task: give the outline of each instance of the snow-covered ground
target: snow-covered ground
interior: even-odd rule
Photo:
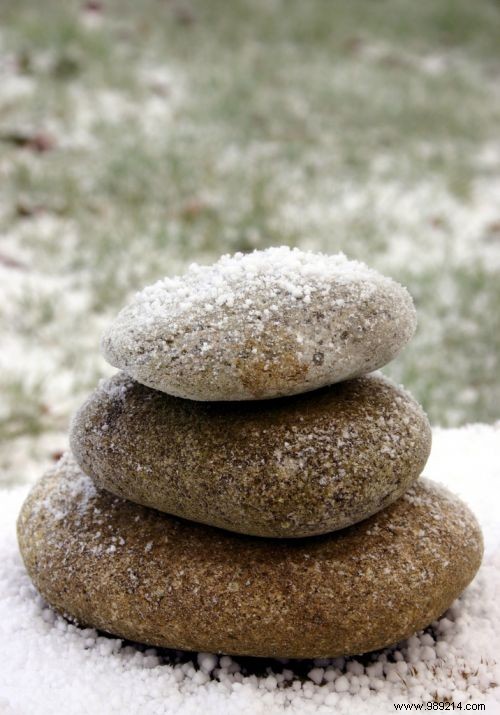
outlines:
[[[500,527],[499,514],[500,452],[500,425],[474,425],[456,429],[435,429],[433,450],[424,474],[445,484],[468,503],[481,522],[485,539],[485,560],[475,580],[442,618],[420,634],[389,649],[363,657],[303,663],[218,658],[210,654],[180,654],[138,647],[88,629],[82,630],[55,615],[34,590],[22,566],[15,539],[15,518],[27,488],[18,487],[0,492],[0,714],[5,715],[108,715],[130,713],[145,715],[268,715],[285,712],[295,715],[319,714],[330,715],[395,712],[393,702],[453,701],[457,705],[486,703],[486,714],[500,713],[500,652]]]

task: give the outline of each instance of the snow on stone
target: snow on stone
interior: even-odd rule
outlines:
[[[109,363],[124,370],[144,384],[177,396],[200,400],[215,399],[230,400],[263,398],[301,392],[361,374],[389,362],[411,338],[415,330],[416,314],[410,293],[397,282],[360,262],[347,259],[343,253],[327,255],[285,246],[225,255],[212,265],[203,266],[193,263],[184,275],[164,278],[145,288],[123,309],[104,332],[101,341],[101,352]],[[282,338],[279,352],[272,358],[269,347],[275,334]]]
[[[416,702],[450,699],[465,706],[466,702],[486,703],[486,712],[500,712],[500,667],[496,660],[500,631],[500,526],[498,522],[500,465],[500,422],[492,426],[477,425],[451,430],[435,429],[433,450],[425,474],[455,492],[473,508],[483,528],[486,548],[483,565],[473,583],[442,617],[429,628],[388,649],[361,657],[337,658],[303,662],[235,658],[207,653],[184,654],[134,645],[70,623],[54,613],[34,589],[23,568],[15,538],[15,520],[26,489],[2,490],[0,505],[0,708],[1,715],[52,715],[63,712],[72,715],[111,715],[137,711],[144,715],[235,715],[314,714],[357,715],[392,712],[394,702]],[[75,496],[84,504],[89,485],[75,484]]]
[[[66,472],[72,474],[72,479],[61,483],[58,489],[52,491],[48,497],[43,501],[43,507],[53,515],[56,520],[60,520],[65,518],[67,514],[66,507],[70,508],[73,504],[77,503],[77,509],[80,514],[85,513],[90,499],[97,493],[94,484],[90,478],[79,470],[75,464],[74,460],[70,457],[70,453],[66,452],[57,465]],[[36,511],[37,506],[33,507]]]
[[[201,306],[207,314],[214,310],[214,305],[232,307],[236,298],[241,300],[244,292],[247,307],[251,308],[253,302],[251,297],[246,298],[246,293],[260,295],[264,292],[274,294],[278,301],[283,292],[289,297],[306,301],[312,292],[330,293],[333,284],[356,283],[361,291],[360,298],[368,299],[376,284],[380,282],[394,283],[360,261],[350,260],[342,253],[328,255],[281,246],[245,254],[223,255],[213,266],[203,266],[193,263],[185,275],[171,278],[167,277],[146,288],[137,295],[131,309],[133,314],[147,320],[162,316],[166,306],[180,306],[182,311],[190,311]],[[277,310],[278,306],[268,305],[269,311]]]

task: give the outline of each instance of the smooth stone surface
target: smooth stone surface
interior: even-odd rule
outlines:
[[[347,260],[343,254],[325,255],[281,247],[224,257],[212,266],[201,267],[194,264],[184,276],[164,279],[146,288],[121,312],[104,334],[101,345],[105,359],[143,384],[170,394],[195,400],[256,400],[300,393],[371,372],[392,360],[412,337],[416,326],[416,314],[409,292],[399,284],[358,262]]]
[[[180,520],[117,498],[102,490],[98,491],[69,454],[36,485],[23,506],[18,523],[19,544],[27,570],[40,592],[59,612],[73,616],[78,622],[136,641],[171,648],[256,656],[303,658],[358,654],[393,644],[438,619],[473,578],[483,554],[480,528],[468,508],[450,493],[426,480],[419,480],[399,501],[360,524],[327,536],[288,541],[268,540],[238,535]]]
[[[312,393],[269,401],[230,403],[194,403],[144,387],[122,373],[102,383],[74,417],[70,437],[71,448],[82,469],[102,487],[122,497],[185,518],[238,532],[262,536],[293,537],[324,533],[344,527],[369,516],[398,498],[421,473],[430,452],[431,430],[424,412],[409,394],[379,374],[344,382]]]

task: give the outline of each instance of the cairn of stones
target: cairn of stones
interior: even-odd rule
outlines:
[[[329,256],[283,247],[224,257],[210,267],[191,266],[184,276],[164,279],[143,290],[119,314],[102,337],[102,354],[120,372],[102,381],[72,419],[70,450],[34,487],[23,506],[17,527],[21,552],[32,581],[55,610],[83,624],[131,640],[175,649],[268,657],[305,658],[360,654],[396,643],[436,620],[471,581],[483,555],[480,529],[467,507],[445,490],[420,476],[430,452],[431,431],[424,411],[408,392],[376,371],[398,355],[416,330],[416,312],[408,291],[393,280],[340,254]]]

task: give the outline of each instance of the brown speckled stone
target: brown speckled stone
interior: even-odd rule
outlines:
[[[136,641],[175,648],[260,656],[302,658],[358,654],[390,645],[422,628],[441,615],[474,577],[482,556],[482,537],[476,521],[465,505],[445,490],[421,479],[399,500],[366,521],[330,535],[300,540],[268,540],[243,536],[177,519],[120,499],[94,487],[69,454],[34,487],[22,509],[18,523],[19,544],[28,572],[40,592],[58,611],[75,617],[79,622]]]
[[[396,282],[361,263],[347,260],[343,254],[327,255],[282,246],[231,256],[224,256],[212,266],[191,266],[183,276],[163,279],[141,291],[118,315],[104,333],[101,344],[103,355],[110,363],[144,384],[172,395],[201,401],[265,399],[301,393],[365,374],[382,367],[395,357],[412,337],[416,326],[416,312],[409,292]]]
[[[430,451],[431,431],[424,412],[408,394],[383,377],[374,375],[345,382],[305,395],[269,401],[230,403],[197,403],[176,398],[141,385],[122,373],[101,384],[78,412],[71,428],[71,448],[80,466],[100,486],[117,495],[177,516],[243,533],[274,537],[296,537],[330,532],[364,519],[398,498],[421,473]]]

